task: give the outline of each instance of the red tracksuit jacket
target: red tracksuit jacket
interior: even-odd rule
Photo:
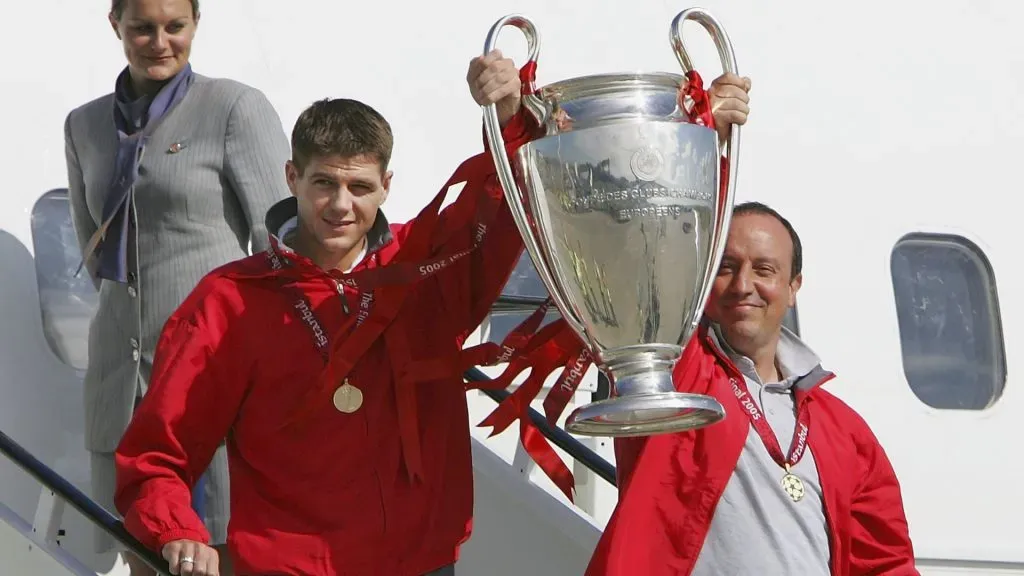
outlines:
[[[238,574],[416,576],[454,562],[471,529],[473,498],[471,447],[464,383],[458,361],[464,339],[489,312],[522,252],[522,243],[494,174],[493,164],[487,159],[486,185],[469,181],[456,202],[443,211],[432,240],[432,254],[468,249],[478,232],[474,218],[479,202],[488,199],[501,204],[479,250],[412,286],[398,316],[357,361],[348,378],[365,395],[362,407],[351,415],[337,411],[328,396],[310,395],[326,366],[307,322],[296,311],[294,294],[302,293],[329,339],[343,339],[366,302],[361,293],[340,283],[308,260],[281,249],[274,237],[272,250],[226,265],[207,276],[168,321],[158,344],[150,386],[117,451],[117,504],[129,532],[156,551],[175,539],[210,541],[203,524],[190,507],[190,491],[220,442],[227,440],[231,478],[231,519],[227,541]],[[376,246],[355,270],[385,266],[398,255],[414,224],[387,226],[382,220]],[[400,429],[412,421],[421,459],[420,480],[411,480]],[[506,141],[521,143],[529,138],[522,115],[505,127]],[[410,399],[401,415],[400,398]]]
[[[738,369],[718,351],[703,330],[692,339],[674,373],[677,390],[712,395],[727,408],[727,419],[700,431],[615,441],[621,497],[591,560],[585,576],[687,576],[692,572],[717,504],[737,463],[750,427],[729,382],[730,377],[743,378]],[[830,535],[831,569],[832,576],[918,576],[897,478],[884,452],[864,420],[854,410],[819,386],[833,377],[819,368],[814,389],[809,393],[810,427],[808,442],[817,465]]]

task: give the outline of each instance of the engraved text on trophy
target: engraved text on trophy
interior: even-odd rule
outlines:
[[[674,162],[666,163],[659,151],[645,146],[635,151],[630,159],[630,167],[635,179],[612,175],[610,159],[595,164],[579,162],[561,163],[557,166],[563,181],[561,200],[565,211],[572,214],[603,212],[622,222],[637,218],[653,218],[674,217],[693,209],[708,209],[714,205],[713,193],[717,160],[712,152],[696,157],[689,148]]]

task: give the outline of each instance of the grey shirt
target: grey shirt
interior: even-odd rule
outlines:
[[[786,471],[772,459],[754,427],[750,424],[744,447],[736,467],[714,512],[710,528],[692,574],[698,576],[829,576],[830,547],[821,488],[812,452],[809,448],[792,470],[803,482],[806,494],[801,501],[794,503],[782,489],[781,481]],[[795,407],[792,388],[798,379],[810,373],[819,363],[817,356],[795,335],[784,328],[777,350],[777,363],[784,381],[776,383],[762,383],[751,360],[733,351],[716,330],[712,338],[744,375],[751,397],[762,410],[784,453],[788,454],[796,424]],[[746,417],[738,412],[736,417]]]

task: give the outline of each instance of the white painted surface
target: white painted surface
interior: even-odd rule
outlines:
[[[1023,351],[1020,294],[1024,281],[1017,264],[1019,215],[1014,208],[1024,127],[1020,95],[1024,80],[1024,39],[1016,33],[1024,5],[1010,0],[826,3],[798,0],[784,6],[750,0],[710,0],[704,4],[723,21],[733,39],[741,72],[753,78],[753,113],[743,136],[738,198],[764,200],[789,216],[804,240],[806,274],[798,305],[803,336],[841,378],[829,387],[853,405],[873,427],[899,472],[917,553],[939,564],[974,561],[1024,564],[1024,546],[1017,520],[1024,515],[1024,467],[1012,446],[1024,433],[1024,395],[1015,384],[1015,361]],[[394,221],[413,217],[462,159],[482,150],[480,116],[463,84],[468,59],[480,50],[488,27],[501,15],[514,11],[531,16],[544,36],[539,78],[542,84],[576,75],[634,69],[677,70],[667,43],[668,23],[686,3],[543,0],[412,3],[341,3],[318,0],[222,0],[206,3],[192,62],[199,73],[235,78],[263,89],[277,107],[287,130],[303,107],[324,96],[351,96],[370,102],[391,120],[396,134],[394,190],[386,208]],[[66,186],[61,123],[69,109],[108,91],[123,63],[118,43],[105,21],[106,2],[47,0],[11,3],[5,10],[11,26],[0,38],[0,51],[7,55],[0,120],[5,137],[0,140],[0,292],[0,427],[88,492],[87,460],[83,451],[80,377],[51,351],[43,334],[32,254],[31,209],[45,191]],[[1002,397],[988,411],[962,412],[928,409],[909,389],[903,371],[889,259],[896,239],[915,231],[955,231],[981,246],[996,272],[1009,377]],[[0,501],[24,518],[31,518],[39,488],[0,460]],[[88,530],[79,520],[70,520],[64,547],[86,562],[113,568],[113,558],[92,558]],[[596,491],[581,499],[601,527],[615,502],[613,489],[581,476]],[[708,81],[719,72],[709,44],[693,29],[698,65]],[[514,458],[515,428],[485,443],[508,463]],[[1006,573],[979,564],[960,569],[923,568],[927,574]],[[502,36],[506,51],[522,59],[523,43],[511,29]],[[476,422],[491,409],[490,399],[469,395]],[[483,542],[492,509],[480,507],[476,542]],[[535,471],[536,484],[549,491],[552,486]]]
[[[68,551],[34,533],[31,525],[0,502],[0,573],[15,575],[48,576],[89,576],[96,573],[80,562]]]

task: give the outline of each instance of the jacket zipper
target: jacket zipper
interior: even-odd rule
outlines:
[[[373,475],[377,485],[382,522],[382,534],[387,534],[389,520],[388,517],[388,509],[385,503],[384,488],[382,479],[378,471],[374,468]],[[335,280],[335,286],[341,300],[343,312],[347,315],[349,315],[348,299],[343,286],[339,281]],[[369,423],[364,414],[363,418],[365,430],[368,438],[370,434]]]
[[[335,280],[336,289],[339,294],[341,301],[343,311],[346,316],[350,313],[348,305],[347,295],[345,293],[343,285],[339,282]]]

